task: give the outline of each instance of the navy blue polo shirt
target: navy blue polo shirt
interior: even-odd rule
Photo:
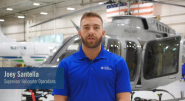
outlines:
[[[53,91],[53,95],[61,95],[68,96],[69,101],[117,101],[116,98],[116,94],[124,92],[131,92],[131,87],[130,82],[129,71],[126,63],[124,59],[121,57],[104,49],[102,45],[101,50],[101,51],[97,57],[92,61],[83,53],[82,46],[81,46],[79,51],[69,56],[61,61],[58,67],[59,68],[64,68],[64,89],[54,89]]]

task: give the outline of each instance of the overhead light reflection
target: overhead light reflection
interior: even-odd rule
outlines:
[[[41,12],[40,14],[45,15],[49,14],[46,12]]]
[[[167,50],[169,46],[167,46],[166,48]]]
[[[37,6],[41,5],[38,3],[33,3],[33,5]]]
[[[4,19],[0,19],[0,22],[4,22],[5,20]]]
[[[71,7],[67,8],[67,10],[75,10],[75,8],[69,8]]]
[[[14,9],[10,8],[5,9],[11,11]]]

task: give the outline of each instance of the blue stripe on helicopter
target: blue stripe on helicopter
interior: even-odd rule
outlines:
[[[1,58],[10,59],[18,59],[23,57],[10,56],[1,56]],[[33,58],[47,58],[45,57],[30,57]]]
[[[185,79],[185,63],[183,63],[182,68],[182,78],[180,79]]]
[[[182,74],[185,75],[185,62],[182,66]]]
[[[107,5],[107,9],[115,8],[118,7],[118,4],[114,4],[110,5]],[[126,6],[128,4],[124,3],[121,3],[120,6]]]

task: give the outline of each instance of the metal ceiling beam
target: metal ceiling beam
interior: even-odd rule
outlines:
[[[44,7],[54,5],[55,4],[65,2],[63,1],[59,1],[61,2],[57,2],[46,5],[37,7],[35,8],[30,9],[17,12],[14,12],[13,14],[3,15],[5,16],[0,16],[2,18],[9,16],[14,16],[16,14],[14,13],[18,13],[23,14],[28,12],[29,11],[33,10]],[[29,1],[31,0],[27,0]],[[29,14],[28,13],[28,15],[29,15]]]
[[[6,4],[5,2],[4,6],[0,6],[0,9],[12,6],[20,4],[26,2],[31,1],[29,0],[23,0],[19,2],[13,2],[9,4]],[[11,1],[12,0],[10,0],[10,1]],[[2,2],[1,3],[2,5]]]
[[[90,0],[90,2],[88,3],[84,3],[84,1],[82,0],[82,3],[79,5],[83,6],[93,4],[101,2],[104,2],[108,0],[104,0],[94,1]]]

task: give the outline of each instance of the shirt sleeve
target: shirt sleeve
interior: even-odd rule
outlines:
[[[127,65],[124,59],[122,58],[120,59],[119,60],[116,65],[117,70],[116,85],[116,94],[124,92],[132,92],[131,87],[130,81],[129,70]]]
[[[69,96],[69,87],[68,78],[67,74],[68,76],[68,71],[67,66],[64,60],[62,60],[58,66],[58,68],[64,68],[64,89],[53,89],[53,91],[52,95],[60,95]]]

